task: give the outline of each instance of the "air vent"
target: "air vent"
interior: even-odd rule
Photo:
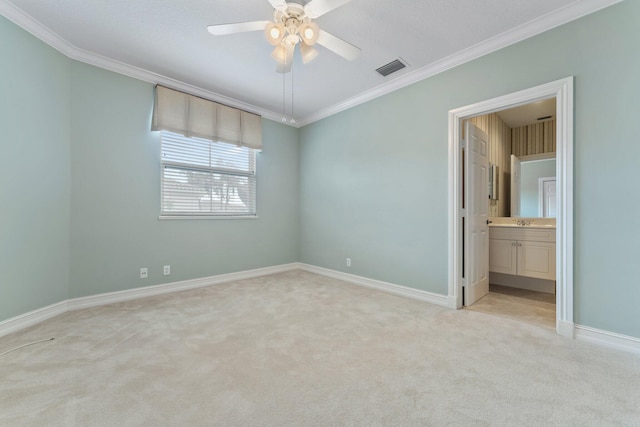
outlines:
[[[537,121],[542,121],[550,119],[554,116],[551,115],[546,116],[537,118]]]
[[[404,63],[399,59],[397,59],[393,61],[376,69],[376,71],[380,74],[385,77],[406,67],[405,63]]]

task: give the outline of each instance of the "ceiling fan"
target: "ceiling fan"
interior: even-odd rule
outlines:
[[[353,60],[361,53],[359,48],[319,28],[313,20],[347,3],[352,0],[312,0],[303,5],[298,3],[281,0],[267,0],[274,8],[274,21],[256,21],[215,25],[206,27],[211,34],[218,36],[237,33],[264,30],[267,41],[275,47],[271,55],[277,62],[277,72],[286,73],[291,70],[295,48],[298,43],[302,58],[304,64],[314,59],[319,53],[312,46],[317,43],[348,60]]]

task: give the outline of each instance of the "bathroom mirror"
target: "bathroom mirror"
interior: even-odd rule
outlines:
[[[511,154],[511,217],[556,217],[556,162],[555,153],[547,153],[549,154],[517,157]]]

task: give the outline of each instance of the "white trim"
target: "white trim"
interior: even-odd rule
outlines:
[[[398,77],[344,101],[318,111],[298,120],[294,127],[298,128],[335,114],[430,77],[508,46],[618,3],[623,0],[583,0],[573,2],[568,5],[447,57]],[[137,67],[81,49],[68,42],[7,0],[0,0],[0,14],[63,54],[72,59],[144,81],[183,91],[233,107],[257,114],[269,120],[280,122],[282,114],[250,104]]]
[[[573,146],[574,142],[573,133],[573,76],[563,79],[449,111],[449,194],[448,201],[449,273],[449,297],[455,300],[458,308],[462,307],[462,279],[459,241],[462,235],[460,216],[460,152],[459,145],[461,124],[464,119],[478,115],[490,113],[543,99],[556,98],[557,124],[556,164],[558,212],[556,220],[556,263],[557,283],[556,306],[557,332],[563,336],[567,331],[560,327],[560,322],[573,323]]]
[[[300,263],[299,268],[305,271],[348,282],[354,284],[413,299],[426,302],[445,307],[449,307],[448,297],[445,295],[437,294],[417,289],[364,277],[312,265]]]
[[[255,215],[242,215],[244,216],[236,215],[220,215],[216,216],[212,215],[159,215],[158,220],[217,220],[248,220],[259,219],[259,216]]]
[[[85,308],[98,306],[152,296],[165,294],[199,288],[234,281],[257,277],[289,271],[297,268],[297,263],[281,265],[225,274],[217,275],[208,277],[137,288],[83,297],[68,300],[68,310],[71,311]]]
[[[55,33],[38,21],[7,0],[0,0],[0,14],[34,36],[63,54],[68,57],[72,57],[79,49]]]
[[[584,0],[577,1],[489,39],[425,66],[404,74],[394,79],[332,106],[322,109],[303,118],[298,121],[298,126],[304,126],[410,85],[448,70],[506,47],[565,24],[618,3],[624,0]]]
[[[531,277],[494,272],[490,272],[489,276],[489,280],[491,284],[506,286],[513,288],[535,291],[555,295],[556,288],[556,284],[555,280],[551,280]]]
[[[36,310],[0,322],[0,337],[39,323],[66,312],[131,300],[209,286],[223,283],[268,275],[299,269],[299,263],[286,264],[201,278],[126,290],[106,293],[67,300]]]
[[[0,337],[16,332],[42,322],[66,312],[67,311],[67,300],[44,307],[10,318],[0,322]]]
[[[517,156],[518,159],[522,162],[526,162],[543,160],[556,159],[556,155],[555,151],[550,153],[545,153],[535,154],[523,156]]]
[[[158,295],[205,287],[228,282],[284,272],[298,269],[404,297],[454,309],[456,308],[456,300],[451,297],[346,273],[302,263],[297,262],[281,265],[170,283],[107,293],[67,300],[38,309],[0,322],[0,337],[10,334],[42,322],[66,312]],[[557,331],[560,335],[573,338],[575,333],[575,339],[614,349],[640,354],[640,338],[633,337],[579,325],[564,321],[558,321]]]
[[[551,177],[542,177],[538,178],[538,217],[545,218],[544,213],[544,184],[546,182],[556,182],[556,177],[555,176]]]
[[[558,334],[562,336],[570,338],[574,338],[575,329],[575,325],[571,322],[556,320],[556,329]]]
[[[576,340],[592,343],[601,346],[618,350],[626,351],[631,353],[640,354],[640,338],[620,334],[580,325],[575,325],[575,336]]]
[[[282,114],[231,98],[224,95],[201,88],[166,76],[82,49],[70,43],[16,6],[6,0],[0,0],[0,14],[34,36],[71,59],[143,81],[154,84],[158,84],[223,104],[229,106],[260,115],[264,118],[274,121],[281,122]]]

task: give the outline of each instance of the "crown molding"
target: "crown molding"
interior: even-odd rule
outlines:
[[[277,121],[281,120],[282,114],[267,110],[212,91],[168,77],[106,57],[77,48],[77,50],[71,55],[67,55],[69,58],[123,75],[154,84],[159,84],[166,87],[184,92],[222,104],[259,115],[270,120]]]
[[[299,120],[299,126],[304,126],[410,85],[486,55],[544,32],[623,1],[624,0],[578,0],[573,3],[486,40],[428,65],[404,74],[392,80],[344,101],[319,111]]]
[[[78,48],[71,44],[23,11],[11,3],[7,0],[0,0],[0,14],[37,38],[60,52],[66,56],[70,57]]]
[[[577,0],[571,4],[496,36],[426,66],[414,70],[337,104],[320,110],[297,121],[292,127],[299,128],[407,86],[536,35],[623,1],[624,0]],[[174,79],[100,55],[81,49],[67,41],[27,14],[7,0],[0,0],[0,14],[71,59],[154,84],[160,84],[174,89],[183,91],[233,107],[257,114],[267,119],[280,122],[282,114],[247,103]]]
[[[71,59],[153,84],[159,84],[174,89],[182,91],[232,107],[260,115],[264,118],[275,121],[281,121],[282,114],[275,112],[232,98],[135,66],[84,50],[70,43],[14,5],[6,0],[0,0],[0,14],[45,43]]]

